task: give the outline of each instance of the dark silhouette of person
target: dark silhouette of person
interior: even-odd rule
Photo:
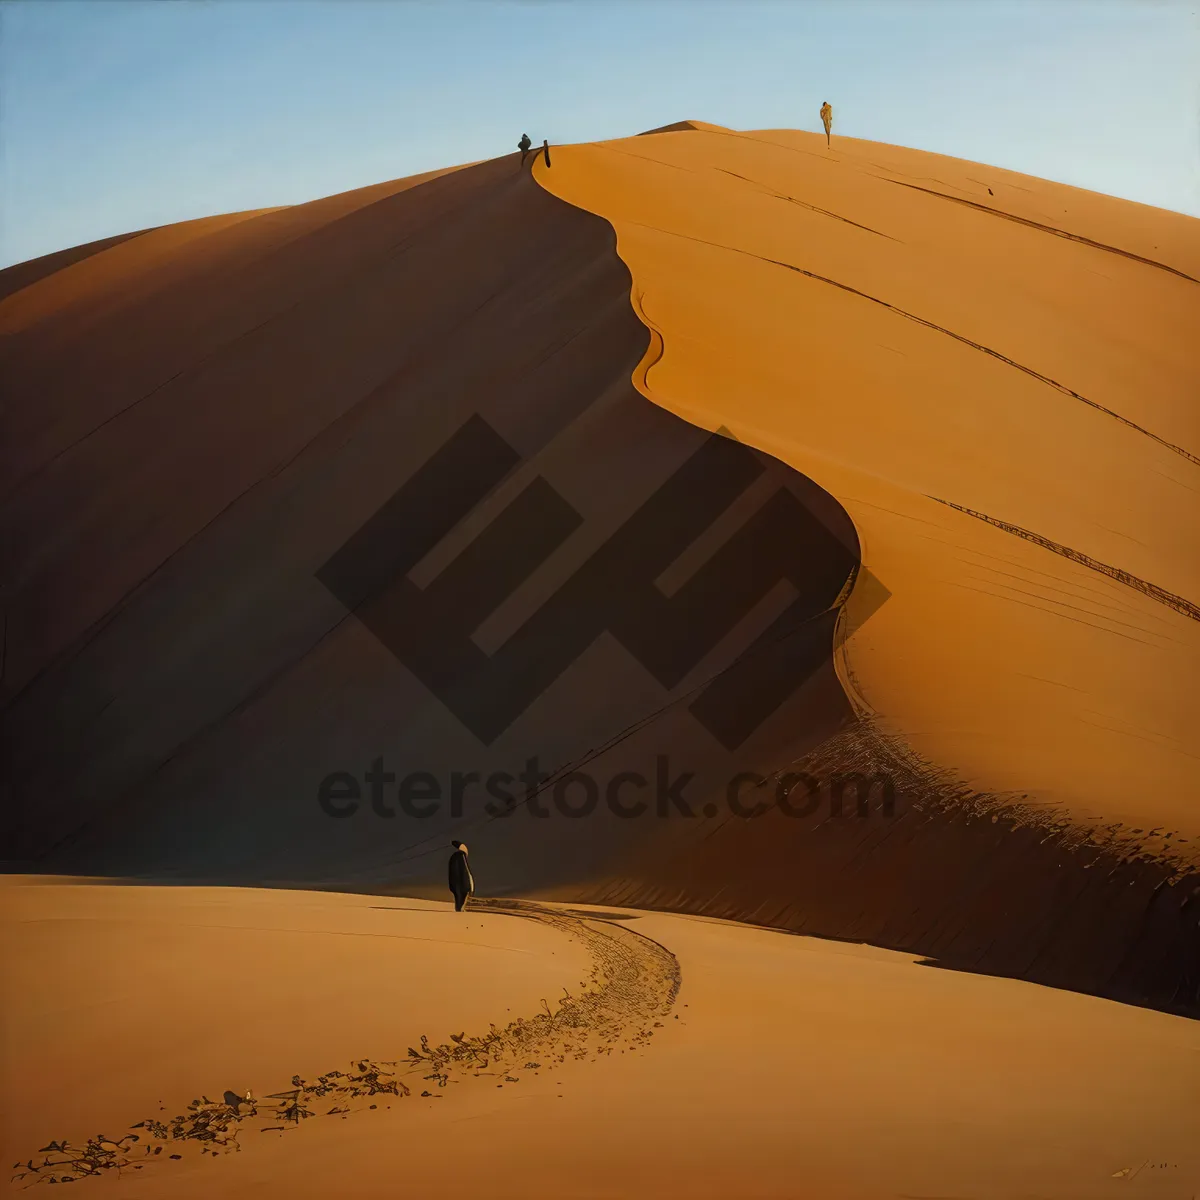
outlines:
[[[521,164],[524,164],[526,157],[532,146],[531,140],[527,134],[523,133],[517,147],[521,152]]]
[[[832,120],[832,108],[826,100],[822,105],[820,110],[820,114],[827,136],[827,147],[831,146],[830,139]]]
[[[454,851],[448,862],[448,877],[449,889],[454,897],[456,911],[462,911],[468,897],[474,892],[474,883],[468,861],[468,847],[463,843],[453,840]]]
[[[551,164],[550,159],[550,153],[547,139],[544,139],[542,148],[546,167],[549,168]]]

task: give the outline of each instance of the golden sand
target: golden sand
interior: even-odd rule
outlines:
[[[978,789],[1027,797],[1076,818],[1200,834],[1195,782],[1200,734],[1200,359],[1189,347],[1200,320],[1200,223],[1191,218],[968,162],[840,137],[828,152],[819,136],[789,131],[693,131],[556,149],[552,168],[534,167],[541,186],[613,223],[641,319],[661,337],[634,381],[647,398],[708,429],[721,427],[785,460],[839,498],[859,529],[865,562],[892,597],[849,643],[840,665],[843,682],[886,728]]]

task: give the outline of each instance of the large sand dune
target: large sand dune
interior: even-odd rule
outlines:
[[[552,169],[501,159],[296,206],[167,227],[0,274],[4,378],[5,858],[27,871],[440,892],[446,839],[467,828],[482,890],[677,909],[876,944],[966,967],[1192,1013],[1200,1002],[1196,766],[1200,372],[1185,340],[1200,311],[1200,241],[1195,220],[914,151],[780,132],[740,134],[698,123],[621,142],[555,149]],[[438,779],[516,769],[535,753],[544,768],[654,777],[660,758],[695,777],[693,819],[486,815],[480,787],[425,820],[373,809],[365,781],[352,816],[335,820],[316,803],[323,778],[426,771]],[[804,817],[730,815],[723,784],[743,770],[766,781],[804,766],[823,781],[856,769],[891,776],[895,811],[831,812],[832,794]]]

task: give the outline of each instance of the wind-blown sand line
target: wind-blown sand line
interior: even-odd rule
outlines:
[[[725,168],[715,168],[721,172],[727,174],[751,184],[766,194],[793,204],[819,214],[829,217],[884,238],[895,241],[900,240],[878,230],[861,224],[834,212],[797,199],[791,196],[777,192],[756,181]]]
[[[200,1142],[202,1154],[220,1155],[242,1150],[237,1136],[245,1129],[261,1132],[285,1131],[316,1115],[345,1117],[370,1099],[393,1096],[399,1101],[427,1082],[438,1089],[437,1099],[445,1097],[447,1085],[486,1075],[502,1078],[500,1085],[520,1082],[519,1072],[549,1070],[570,1058],[581,1060],[644,1046],[673,1006],[682,979],[676,957],[659,943],[598,914],[551,908],[529,900],[473,900],[470,908],[540,922],[582,943],[591,957],[590,973],[579,996],[565,992],[554,1009],[543,999],[543,1010],[530,1018],[519,1017],[500,1030],[493,1024],[484,1035],[452,1034],[450,1041],[433,1047],[423,1035],[403,1060],[354,1059],[349,1071],[331,1070],[309,1082],[294,1074],[291,1087],[260,1100],[226,1092],[222,1101],[194,1099],[185,1112],[169,1119],[147,1118],[116,1139],[99,1134],[82,1144],[52,1140],[24,1163],[14,1165],[13,1181],[27,1180],[26,1187],[141,1169],[178,1143]],[[321,1115],[313,1106],[328,1099],[333,1105]],[[433,1099],[436,1095],[424,1086],[420,1097]],[[175,1152],[167,1160],[183,1158]]]
[[[1200,283],[1197,279],[1178,269],[1153,259],[1064,230],[999,210],[972,200],[947,195],[936,190],[888,178],[886,182],[909,188],[981,211],[985,213],[1103,251],[1115,254],[1170,273],[1194,283]]]
[[[928,498],[1015,535],[1030,541],[1132,588],[1194,620],[1200,621],[1200,606],[1129,572],[1102,562],[1072,548],[1053,541],[1039,534],[983,513],[935,496]]]
[[[736,253],[787,269],[819,282],[832,286],[886,308],[918,324],[952,338],[1021,371],[1033,378],[1107,415],[1195,464],[1200,466],[1200,457],[1148,430],[1143,427],[1051,378],[1006,356],[1002,353],[883,300],[843,283],[794,265],[733,246],[726,245],[670,230],[635,222],[627,222],[657,232],[667,234]]]

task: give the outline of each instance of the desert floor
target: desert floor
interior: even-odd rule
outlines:
[[[439,901],[319,892],[117,885],[15,877],[4,882],[4,1145],[11,1164],[55,1140],[80,1145],[98,1133],[117,1139],[146,1116],[170,1124],[193,1100],[253,1091],[223,1142],[140,1135],[123,1146],[129,1165],[80,1182],[98,1196],[430,1196],[450,1186],[489,1196],[936,1197],[1190,1197],[1200,1178],[1200,1026],[1186,1019],[1030,984],[931,968],[903,954],[695,917],[499,900],[460,915]],[[387,1060],[376,1080],[400,1079],[411,1094],[314,1095],[315,1077],[337,1068],[362,1078]],[[293,1122],[278,1116],[294,1072],[310,1084],[300,1099],[314,1116]],[[436,1049],[456,1033],[475,1051],[438,1065]],[[436,1061],[405,1061],[426,1035]],[[504,1047],[477,1057],[491,1025]],[[16,1193],[39,1177],[30,1174],[8,1185]]]

